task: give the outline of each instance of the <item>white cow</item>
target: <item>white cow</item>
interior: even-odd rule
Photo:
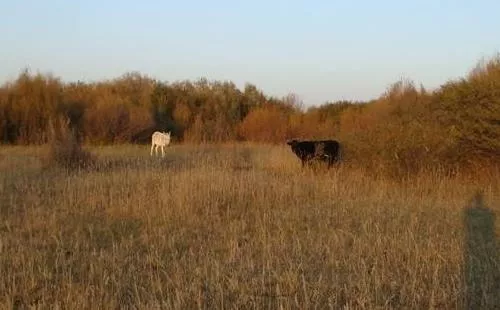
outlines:
[[[162,158],[164,155],[164,151],[163,147],[169,145],[170,143],[171,138],[170,131],[168,132],[161,132],[157,131],[152,134],[152,143],[150,155],[152,156],[153,154],[153,147],[155,150],[155,155],[159,154],[158,153],[158,147],[161,147],[162,154]]]

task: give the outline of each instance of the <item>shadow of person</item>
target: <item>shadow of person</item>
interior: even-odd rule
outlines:
[[[500,263],[497,251],[497,245],[495,235],[495,216],[493,212],[485,206],[482,192],[477,192],[465,208],[464,213],[464,222],[465,230],[464,251],[465,273],[465,309],[500,309]]]

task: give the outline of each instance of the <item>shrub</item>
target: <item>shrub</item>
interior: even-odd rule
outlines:
[[[49,151],[46,163],[49,166],[56,166],[68,169],[77,169],[93,167],[95,163],[95,158],[91,153],[83,149],[76,136],[75,132],[69,128],[69,119],[65,122],[63,118],[59,118],[56,122],[49,120],[49,131],[50,135],[49,140]]]

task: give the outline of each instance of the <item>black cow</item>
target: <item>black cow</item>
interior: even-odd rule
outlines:
[[[314,159],[319,159],[328,163],[328,169],[336,162],[340,161],[341,151],[341,147],[339,142],[335,140],[304,141],[299,141],[294,139],[287,142],[288,145],[290,145],[292,150],[295,154],[302,162],[302,168],[307,163]]]

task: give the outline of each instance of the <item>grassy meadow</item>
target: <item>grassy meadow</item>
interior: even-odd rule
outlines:
[[[85,309],[141,308],[190,309],[486,309],[500,308],[500,244],[498,240],[500,205],[500,172],[491,170],[484,178],[461,175],[446,177],[436,172],[395,180],[347,164],[336,169],[301,169],[299,161],[286,145],[234,144],[213,145],[173,145],[166,149],[166,157],[151,158],[149,145],[121,145],[89,148],[98,163],[91,169],[69,170],[46,164],[47,147],[1,146],[0,154],[0,308]]]

